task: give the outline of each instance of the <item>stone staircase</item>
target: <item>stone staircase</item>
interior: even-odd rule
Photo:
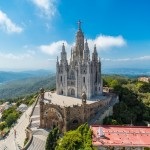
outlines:
[[[28,149],[29,150],[44,150],[45,148],[46,140],[48,133],[48,132],[42,129],[38,129],[40,130],[33,131],[33,138],[31,143]]]
[[[30,126],[31,130],[35,130],[39,128],[40,124],[40,115],[39,104],[37,101],[37,103],[32,114],[31,118],[31,122]]]

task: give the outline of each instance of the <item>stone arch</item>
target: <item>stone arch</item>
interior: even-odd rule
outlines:
[[[70,88],[68,91],[69,96],[74,97],[75,97],[75,89],[74,88]]]
[[[44,111],[44,116],[43,114],[44,120],[44,127],[49,129],[53,129],[54,127],[58,127],[61,132],[64,126],[64,118],[61,112],[58,108],[54,107],[50,107]]]
[[[71,129],[75,129],[80,125],[82,124],[82,120],[79,118],[73,118],[71,121],[71,126],[70,124],[71,128]]]

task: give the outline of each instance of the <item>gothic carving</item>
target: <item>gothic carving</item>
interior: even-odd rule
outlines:
[[[62,75],[63,71],[63,66],[60,66],[59,69],[59,73],[61,73]]]
[[[75,74],[73,70],[71,70],[70,73],[70,78],[71,80],[75,80]]]
[[[81,67],[81,74],[87,74],[87,66],[85,65]]]

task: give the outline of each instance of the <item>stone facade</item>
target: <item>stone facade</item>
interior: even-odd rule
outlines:
[[[90,51],[89,49],[87,40],[84,40],[84,35],[81,28],[81,23],[79,20],[78,26],[78,30],[76,36],[76,40],[75,45],[71,50],[71,56],[70,61],[68,64],[66,49],[65,51],[65,46],[63,43],[62,48],[60,62],[57,57],[56,70],[56,88],[57,94],[74,97],[81,98],[81,95],[84,91],[87,95],[87,99],[89,99],[93,96],[102,94],[102,90],[101,69],[101,62],[99,58],[98,60],[98,55],[97,50],[95,44],[94,49],[92,55],[92,60],[90,57]]]
[[[86,122],[91,123],[92,123],[91,120],[95,118],[96,118],[96,116],[100,117],[102,115],[99,113],[102,113],[106,111],[108,111],[103,108],[105,108],[107,109],[106,106],[108,106],[112,103],[113,99],[112,95],[104,99],[99,100],[90,104],[87,104],[85,100],[83,100],[81,105],[65,106],[63,106],[56,104],[51,103],[50,101],[48,102],[49,101],[41,98],[43,98],[41,95],[40,102],[40,127],[45,128],[51,129],[57,126],[60,130],[61,131],[63,132],[77,128],[80,125]],[[109,106],[108,108],[109,111]]]

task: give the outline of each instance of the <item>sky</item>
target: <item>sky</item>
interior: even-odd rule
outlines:
[[[98,53],[102,63],[102,68],[146,68],[150,69],[150,8],[149,10],[150,0],[92,0],[38,0],[0,0],[0,70],[11,71],[33,70],[42,69],[55,70],[57,55],[60,58],[62,43],[65,43],[68,60],[70,57],[71,47],[74,45],[76,32],[77,32],[77,21],[81,19],[82,25],[82,30],[84,33],[85,38],[88,42],[92,54],[94,44],[96,44]]]

